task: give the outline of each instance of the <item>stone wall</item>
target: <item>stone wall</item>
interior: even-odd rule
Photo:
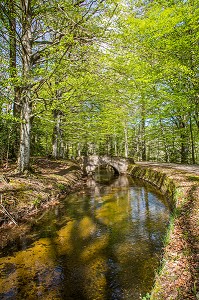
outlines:
[[[134,177],[145,180],[158,188],[167,198],[173,209],[171,213],[171,218],[165,243],[165,246],[160,269],[157,273],[153,290],[151,292],[150,300],[172,300],[199,299],[199,282],[198,269],[199,265],[198,258],[199,251],[198,244],[199,220],[199,206],[198,202],[199,188],[199,176],[177,170],[171,166],[170,168],[165,168],[163,164],[158,166],[150,166],[150,162],[149,165],[133,165],[129,166],[129,174]]]

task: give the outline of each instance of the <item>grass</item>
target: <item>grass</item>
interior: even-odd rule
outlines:
[[[151,296],[150,295],[148,292],[142,299],[143,300],[149,300]]]
[[[191,175],[192,176],[188,176],[188,180],[193,181],[199,181],[199,176],[195,176]]]
[[[62,191],[65,191],[66,190],[66,186],[65,185],[61,183],[57,183],[57,188]]]

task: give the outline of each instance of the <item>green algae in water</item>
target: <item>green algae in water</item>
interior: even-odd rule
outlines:
[[[149,187],[138,184],[130,179],[118,177],[113,179],[109,185],[104,180],[102,185],[93,181],[89,189],[67,197],[61,206],[53,207],[32,229],[32,235],[38,239],[30,243],[25,240],[13,254],[0,258],[0,299],[67,299],[118,300],[123,299],[128,300],[139,299],[151,290],[154,278],[154,273],[159,264],[158,254],[159,256],[169,217],[169,210],[162,199]]]

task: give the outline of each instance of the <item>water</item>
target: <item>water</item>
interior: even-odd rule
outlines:
[[[97,182],[91,179],[88,182],[88,188],[78,193],[68,196],[60,206],[54,207],[33,224],[31,232],[11,246],[2,251],[0,261],[0,299],[57,299],[80,300],[137,300],[152,288],[154,277],[154,273],[159,264],[159,258],[162,248],[162,244],[169,218],[169,210],[163,198],[150,187],[126,177],[117,177],[112,176],[104,177],[96,175]]]

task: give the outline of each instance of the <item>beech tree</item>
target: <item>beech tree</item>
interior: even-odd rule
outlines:
[[[185,3],[181,1],[159,1],[158,3],[154,2],[143,2],[138,5],[129,3],[123,7],[123,11],[119,18],[118,29],[115,35],[114,51],[119,53],[113,61],[114,66],[118,64],[118,68],[113,67],[118,73],[122,73],[122,77],[126,79],[125,85],[127,90],[132,92],[133,106],[140,115],[136,115],[141,122],[136,124],[138,137],[136,143],[141,139],[142,159],[150,159],[172,161],[186,163],[191,161],[196,162],[195,156],[198,151],[198,134],[196,130],[198,119],[197,113],[198,109],[198,91],[196,86],[198,50],[197,42],[197,31],[198,27],[197,20],[198,9],[195,1],[186,1]],[[160,131],[163,133],[160,137]]]
[[[22,172],[29,169],[30,165],[31,132],[32,122],[35,113],[34,109],[38,94],[43,86],[56,72],[60,63],[67,56],[70,61],[71,50],[75,47],[80,47],[84,44],[88,44],[93,38],[95,34],[95,30],[91,32],[90,20],[94,17],[99,16],[106,5],[102,3],[106,1],[100,1],[96,3],[92,1],[88,3],[81,1],[74,2],[66,1],[59,3],[56,1],[40,1],[22,0],[16,2],[12,1],[11,3],[6,1],[2,4],[3,10],[3,24],[5,28],[8,27],[6,23],[8,19],[9,26],[10,38],[8,42],[10,46],[10,68],[12,70],[12,78],[16,76],[16,51],[16,43],[19,50],[19,54],[17,58],[19,62],[19,76],[17,79],[20,92],[20,98],[18,103],[20,103],[21,119],[20,142],[18,164],[19,171]],[[55,108],[54,115],[56,111],[60,111]]]
[[[96,153],[123,156],[134,156],[135,160],[153,160],[170,162],[193,163],[199,162],[199,112],[198,89],[198,63],[199,59],[198,42],[198,7],[196,1],[109,1],[85,1],[3,0],[1,4],[0,23],[1,81],[1,144],[1,158],[12,157],[19,151],[19,171],[23,172],[30,168],[30,154],[37,155],[51,155],[56,158]],[[20,142],[18,133],[16,123],[21,125]]]

